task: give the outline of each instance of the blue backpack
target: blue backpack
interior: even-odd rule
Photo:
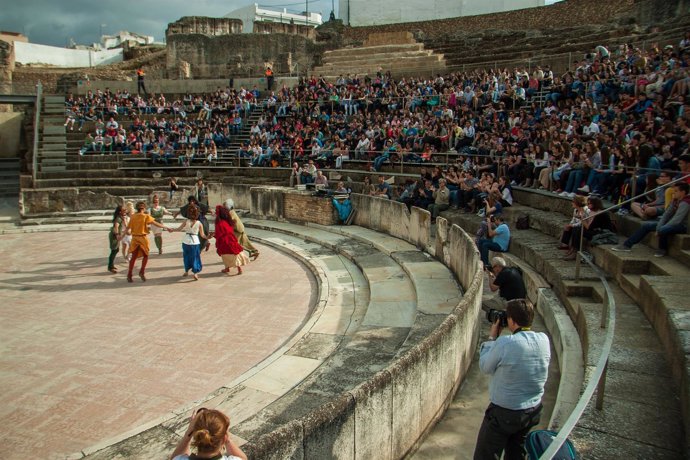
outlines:
[[[529,433],[526,439],[525,446],[529,460],[538,460],[541,456],[548,448],[558,433],[554,431],[546,430],[536,430]],[[579,460],[580,458],[574,446],[570,440],[566,439],[565,443],[563,444],[554,456],[552,460]]]

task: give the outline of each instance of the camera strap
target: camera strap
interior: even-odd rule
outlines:
[[[531,331],[531,327],[518,327],[513,333],[513,335],[518,333],[520,332],[527,331]]]

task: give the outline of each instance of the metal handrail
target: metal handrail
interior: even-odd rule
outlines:
[[[36,86],[36,99],[35,110],[34,131],[33,152],[32,167],[32,184],[35,189],[36,186],[36,182],[38,163],[39,137],[42,105],[42,85],[39,80]]]
[[[566,440],[578,422],[596,390],[597,394],[596,408],[600,411],[603,407],[603,398],[609,357],[614,337],[616,316],[616,306],[614,296],[605,276],[599,268],[595,266],[591,260],[586,259],[587,263],[596,271],[605,289],[606,299],[602,313],[601,328],[608,328],[599,360],[586,388],[576,406],[551,443],[549,447],[541,456],[539,460],[551,460]]]
[[[607,329],[600,357],[587,385],[576,406],[553,440],[548,448],[541,456],[539,460],[551,460],[561,447],[575,427],[591,399],[595,390],[597,391],[596,408],[602,411],[609,357],[611,350],[615,332],[616,310],[615,298],[603,272],[593,262],[589,257],[584,257],[579,250],[576,265],[576,281],[579,281],[579,267],[582,258],[596,272],[605,289],[606,299],[603,307],[600,327]],[[633,201],[649,192],[646,192],[592,214],[588,218],[607,212]],[[688,178],[690,174],[687,174],[652,190],[653,191],[667,187]],[[580,249],[582,245],[584,231],[580,231]]]

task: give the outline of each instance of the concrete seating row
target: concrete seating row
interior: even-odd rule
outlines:
[[[612,284],[618,307],[618,318],[613,353],[610,360],[604,412],[599,412],[590,404],[572,435],[580,451],[593,458],[620,458],[641,455],[645,458],[680,458],[685,450],[686,442],[680,424],[671,421],[687,414],[687,353],[682,345],[686,324],[680,318],[690,304],[679,296],[670,294],[669,287],[679,288],[679,282],[690,273],[684,265],[672,257],[650,260],[651,250],[642,248],[623,255],[610,251],[609,247],[589,248],[599,268],[603,268]],[[580,281],[575,281],[575,262],[562,260],[562,252],[556,249],[562,227],[569,219],[572,209],[569,200],[544,193],[516,189],[514,196],[522,204],[505,209],[504,214],[512,225],[523,213],[530,216],[530,230],[515,230],[513,225],[510,255],[540,274],[562,302],[576,327],[581,340],[586,368],[585,382],[598,357],[605,332],[600,326],[602,304],[605,300],[604,290],[595,273],[583,263]],[[461,214],[451,210],[441,214],[469,231],[478,228],[479,218],[473,215]],[[677,394],[673,388],[678,385],[682,388]]]

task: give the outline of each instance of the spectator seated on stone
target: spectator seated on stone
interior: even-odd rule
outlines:
[[[313,183],[316,177],[317,171],[316,165],[315,165],[313,160],[309,160],[309,162],[304,165],[301,172],[301,176],[300,180],[302,184],[309,184]]]
[[[686,182],[679,182],[673,185],[674,192],[673,196],[673,200],[662,216],[659,222],[646,222],[621,245],[611,248],[616,251],[630,252],[635,244],[641,242],[648,233],[656,232],[659,248],[654,255],[657,257],[662,257],[666,255],[668,250],[668,239],[670,235],[677,234],[682,234],[687,232],[687,219],[690,212],[690,197],[688,194],[690,187]]]
[[[390,184],[383,175],[378,175],[378,184],[374,187],[374,191],[373,195],[376,196],[389,199],[392,198],[392,189]]]
[[[479,217],[487,217],[494,218],[502,213],[503,206],[502,205],[499,198],[500,196],[498,191],[493,191],[484,201],[484,207],[479,212]],[[487,220],[483,219],[480,223],[480,226],[476,233],[475,238],[476,244],[487,235],[489,226]]]
[[[657,178],[655,174],[648,174],[648,182],[653,182],[655,190],[652,197],[648,194],[644,196],[644,202],[635,202],[631,203],[631,210],[635,215],[644,220],[653,220],[660,217],[671,202],[666,203],[666,191],[669,187],[663,187],[671,181],[670,173],[662,171]]]
[[[489,238],[479,240],[477,245],[480,253],[480,256],[485,268],[490,269],[488,256],[490,251],[499,252],[506,252],[509,250],[510,238],[510,230],[507,224],[505,223],[502,215],[498,215],[498,216],[486,218],[488,230],[487,231]]]
[[[608,212],[603,212],[604,207],[601,198],[594,196],[587,197],[587,204],[589,211],[578,226],[573,227],[568,246],[569,252],[564,256],[564,260],[575,260],[578,251],[582,250],[581,243],[582,239],[590,242],[594,236],[604,231],[615,233],[615,228]]]
[[[438,187],[432,186],[432,190],[434,201],[433,203],[429,205],[428,209],[431,213],[432,223],[434,222],[441,212],[447,210],[449,207],[450,191],[447,187],[446,179],[441,178],[438,183]]]

